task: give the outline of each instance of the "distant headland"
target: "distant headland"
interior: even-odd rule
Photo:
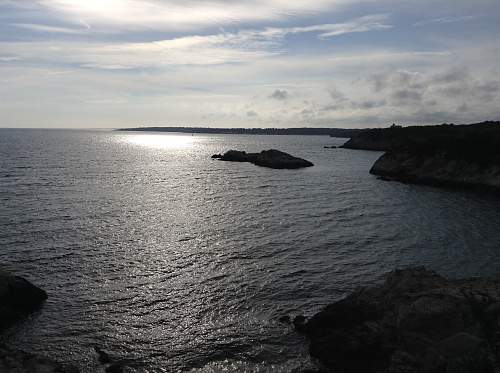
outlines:
[[[360,129],[330,128],[310,128],[306,127],[300,128],[221,128],[199,127],[138,127],[136,128],[129,128],[117,129],[117,131],[130,131],[153,132],[170,132],[177,133],[200,134],[233,134],[256,135],[304,135],[329,136],[343,138],[351,138],[364,130]]]

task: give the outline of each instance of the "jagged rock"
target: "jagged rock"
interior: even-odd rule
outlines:
[[[301,158],[295,157],[287,153],[272,149],[270,150],[266,150],[259,153],[247,153],[243,151],[230,150],[222,155],[216,154],[211,157],[214,158],[218,158],[223,161],[242,162],[249,162],[259,166],[280,169],[294,169],[314,166],[313,163],[310,162]]]
[[[305,323],[301,329],[310,340],[310,354],[331,371],[342,373],[415,373],[460,372],[464,373],[493,372],[499,368],[500,354],[496,347],[500,342],[498,321],[500,296],[500,282],[495,280],[472,279],[468,280],[448,280],[422,267],[393,271],[386,276],[384,283],[378,286],[359,289],[342,300],[328,306]]]
[[[78,368],[71,366],[65,366],[50,359],[22,351],[12,350],[4,345],[0,345],[0,372],[11,373],[77,373],[79,372]]]
[[[14,276],[4,272],[0,272],[0,330],[9,327],[12,323],[40,307],[47,298],[47,293],[43,290],[37,287],[22,277]]]

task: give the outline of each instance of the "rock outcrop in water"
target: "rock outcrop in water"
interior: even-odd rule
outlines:
[[[217,158],[223,161],[242,162],[249,162],[259,166],[277,169],[295,169],[313,166],[313,163],[301,158],[295,157],[287,153],[274,149],[266,150],[259,153],[247,153],[243,151],[230,150],[222,155],[218,154],[212,156],[212,158]]]
[[[32,284],[24,278],[8,274],[4,272],[0,272],[0,330],[4,329],[12,325],[14,322],[40,307],[47,298],[47,293],[43,290]]]
[[[376,129],[364,131],[349,140],[343,147],[353,149],[374,150],[387,152],[375,163],[370,172],[388,179],[414,183],[458,187],[485,187],[495,190],[500,190],[500,122],[485,122],[472,125],[449,125],[418,127],[395,127],[383,129]]]
[[[448,280],[431,271],[419,267],[393,271],[388,274],[383,285],[360,289],[342,300],[328,306],[309,320],[299,328],[310,339],[310,354],[332,372],[347,373],[491,373],[500,371],[500,281],[480,279],[458,280]]]

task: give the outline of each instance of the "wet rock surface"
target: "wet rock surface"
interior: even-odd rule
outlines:
[[[230,150],[223,154],[216,154],[211,157],[224,161],[241,162],[249,162],[259,166],[277,169],[295,169],[309,167],[313,166],[313,163],[301,158],[295,157],[287,153],[278,150],[273,149],[261,151],[260,153],[247,153],[243,151]]]
[[[463,280],[448,280],[422,267],[394,271],[386,275],[385,282],[378,286],[360,289],[340,301],[330,305],[307,321],[300,329],[310,340],[310,355],[332,372],[364,372],[415,373],[498,372],[500,368],[500,282],[496,280],[475,279]]]

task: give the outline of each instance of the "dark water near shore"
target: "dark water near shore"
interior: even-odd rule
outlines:
[[[358,286],[375,282],[384,271],[410,264],[425,265],[451,277],[492,276],[500,273],[500,197],[380,181],[367,172],[380,153],[359,151],[322,149],[324,145],[340,145],[346,140],[323,137],[221,135],[204,136],[98,131],[41,130],[0,130],[0,263],[44,288],[51,296],[41,311],[0,338],[17,347],[78,365],[85,372],[99,371],[93,346],[100,346],[117,359],[123,359],[140,371],[184,371],[205,372],[232,371],[286,372],[309,366],[304,339],[276,320],[282,314],[310,314]],[[300,170],[273,170],[246,164],[213,161],[209,156],[232,148],[251,151],[276,148],[313,161],[316,167]]]

